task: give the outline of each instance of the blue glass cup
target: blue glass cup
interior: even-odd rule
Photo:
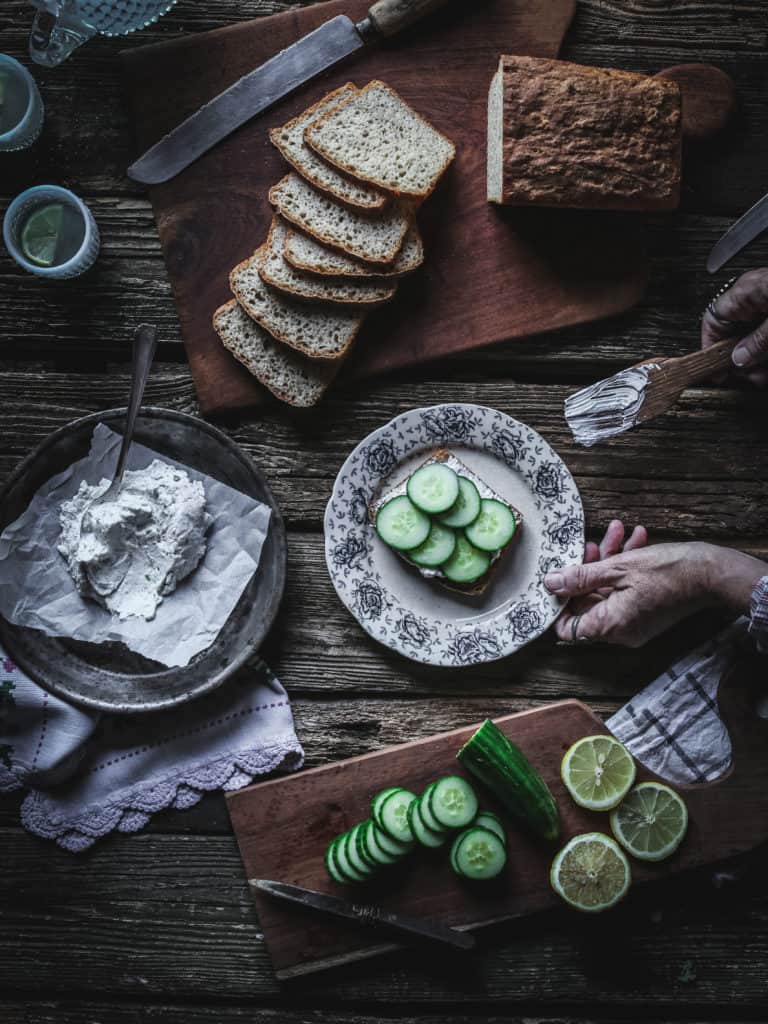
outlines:
[[[0,145],[0,151],[13,151],[28,148],[38,137],[42,129],[44,114],[42,100],[35,80],[26,68],[15,59],[5,54],[0,54]]]
[[[72,192],[59,186],[41,185],[26,190],[16,197],[7,209],[3,222],[3,238],[9,253],[19,266],[31,273],[47,279],[65,279],[79,276],[94,264],[100,250],[100,235],[94,218],[88,206]],[[54,261],[50,266],[43,266],[26,257],[22,243],[22,234],[28,218],[37,210],[50,204],[60,204],[65,208],[64,229],[70,228],[70,241],[74,240],[61,261]]]

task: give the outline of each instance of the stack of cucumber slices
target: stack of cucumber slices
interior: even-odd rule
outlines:
[[[478,489],[472,481],[441,462],[428,462],[415,471],[407,481],[406,493],[392,498],[382,505],[376,516],[376,531],[383,541],[421,568],[439,570],[448,580],[458,583],[472,583],[484,576],[497,553],[509,543],[517,528],[517,519],[509,506],[494,498],[481,498]]]
[[[430,784],[420,796],[400,787],[387,788],[376,795],[371,804],[371,817],[334,839],[328,847],[325,860],[328,873],[335,882],[342,884],[365,881],[380,868],[396,863],[417,847],[437,849],[454,835],[449,861],[457,874],[470,879],[481,880],[496,877],[506,864],[506,838],[500,819],[491,812],[479,812],[477,796],[471,784],[459,776],[445,776]]]

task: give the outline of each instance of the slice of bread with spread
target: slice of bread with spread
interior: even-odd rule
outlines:
[[[449,449],[436,449],[418,467],[374,499],[368,510],[369,519],[382,540],[395,550],[400,557],[426,580],[435,582],[448,589],[466,595],[476,597],[483,594],[503,565],[504,556],[517,542],[523,523],[522,513],[503,498]],[[424,548],[424,543],[414,548],[403,547],[391,542],[382,526],[382,511],[396,499],[415,499],[411,486],[414,479],[424,470],[435,465],[447,467],[459,478],[468,482],[468,487],[477,491],[478,511],[466,526],[450,527],[452,511],[461,503],[461,495],[454,506],[441,516],[435,517],[442,530],[447,526],[457,534],[457,540],[470,550],[462,553],[453,548],[451,559],[460,554],[470,559],[479,554],[483,556],[478,562],[480,574],[463,582],[446,574],[447,560],[438,565],[434,563],[440,559],[413,560],[418,557],[415,553]],[[480,512],[480,505],[500,505],[506,511],[509,525],[502,536],[503,542],[495,546],[495,540],[491,540],[491,546],[484,544],[484,551],[476,551],[472,542],[467,544],[467,534],[477,540],[476,532],[486,511]],[[471,570],[457,575],[472,576]]]

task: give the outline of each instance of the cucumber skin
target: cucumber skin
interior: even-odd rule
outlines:
[[[457,759],[496,795],[508,811],[520,820],[535,834],[549,841],[558,839],[560,832],[559,812],[554,796],[540,775],[518,747],[509,740],[493,722],[487,719],[458,752]]]

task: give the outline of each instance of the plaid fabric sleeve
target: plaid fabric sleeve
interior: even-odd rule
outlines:
[[[756,642],[758,649],[761,653],[768,653],[768,574],[759,580],[753,591],[751,599],[749,633]]]

